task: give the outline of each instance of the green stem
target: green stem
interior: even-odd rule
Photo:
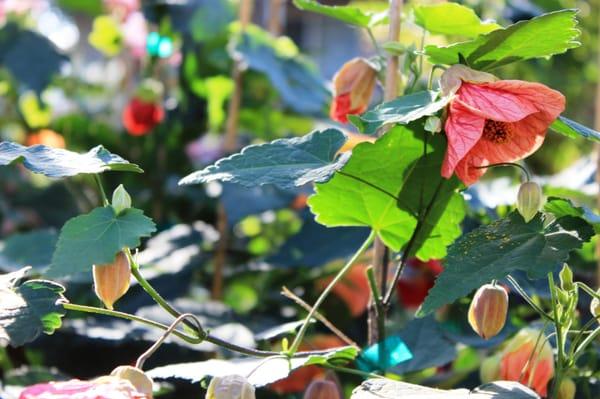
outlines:
[[[552,272],[548,273],[549,288],[550,288],[553,313],[557,344],[557,363],[555,377],[553,383],[551,397],[556,398],[562,377],[562,371],[564,363],[564,343],[562,330],[562,326],[560,324],[558,314],[558,300],[556,294],[556,288]]]
[[[107,197],[99,174],[94,174],[94,178],[99,189],[103,205],[104,206],[110,205]]]
[[[351,267],[363,253],[367,250],[374,240],[376,235],[375,231],[373,229],[366,240],[347,263],[342,268],[324,290],[320,295],[307,316],[291,346],[289,352],[292,356],[296,353],[301,342],[308,328],[309,324],[315,313],[327,297],[333,288],[343,277],[350,269]]]
[[[518,283],[512,276],[508,275],[507,279],[513,286],[517,292],[541,317],[551,322],[554,322],[554,319],[536,304],[533,300]]]
[[[579,343],[583,338],[584,334],[591,334],[592,332],[588,330],[591,326],[599,321],[600,315],[599,317],[590,319],[579,331],[569,331],[569,333],[573,333],[578,334],[573,339],[570,346],[570,359],[574,359],[575,350],[578,348]]]
[[[446,70],[446,67],[442,65],[436,64],[431,68],[428,80],[428,84],[427,86],[428,90],[432,90],[433,80],[434,72],[438,69]]]
[[[583,282],[575,282],[575,285],[583,290],[587,293],[593,298],[600,300],[600,294],[599,294]]]
[[[526,178],[526,181],[529,182],[530,180],[530,175],[526,168],[520,164],[507,162],[502,162],[504,163],[496,163],[483,166],[475,167],[473,168],[480,169],[484,169],[492,167],[506,167],[504,166],[516,167],[520,169],[524,174]]]
[[[368,28],[365,28],[372,43],[374,48],[380,58],[385,58],[385,56],[382,51],[375,37],[371,28],[370,27],[366,27]]]
[[[585,340],[583,340],[573,355],[573,362],[575,362],[583,353],[583,352],[587,346],[593,342],[599,335],[600,337],[600,327],[597,327],[591,334],[587,336]]]
[[[167,331],[170,327],[164,324],[141,317],[122,312],[106,309],[89,306],[80,305],[68,303],[64,303],[62,306],[66,309],[81,312],[98,314],[120,318],[141,323]],[[177,331],[173,331],[173,334],[187,342],[193,344],[201,343],[203,340],[198,337],[192,337],[184,333]]]

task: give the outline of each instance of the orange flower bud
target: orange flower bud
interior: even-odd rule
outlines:
[[[129,261],[124,252],[118,252],[113,263],[93,266],[93,276],[95,292],[98,297],[108,309],[113,309],[113,304],[127,292],[130,284],[131,273]]]
[[[153,382],[151,378],[146,375],[143,371],[135,367],[129,366],[120,366],[112,371],[111,375],[130,382],[136,389],[136,390],[145,394],[147,399],[152,399],[153,389]]]
[[[527,224],[532,219],[533,219],[540,209],[542,205],[543,194],[539,184],[532,182],[524,182],[519,188],[517,200],[517,209],[524,219]]]
[[[471,303],[468,314],[468,319],[469,323],[475,332],[484,339],[488,339],[498,334],[504,327],[507,315],[508,305],[508,295],[505,289],[500,286],[490,284],[486,284],[478,289]]]
[[[363,58],[354,58],[343,65],[333,78],[334,92],[334,99],[331,106],[330,115],[332,119],[344,123],[348,122],[347,116],[350,114],[361,114],[366,110],[369,104],[375,88],[377,77],[377,71],[373,65]]]
[[[304,394],[303,399],[342,399],[340,391],[338,387],[334,382],[326,380],[314,380],[308,387]]]
[[[569,378],[564,378],[561,382],[558,392],[557,399],[574,399],[576,391],[576,386],[573,380]]]

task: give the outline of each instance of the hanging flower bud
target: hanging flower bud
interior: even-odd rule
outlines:
[[[118,252],[113,263],[93,266],[93,276],[95,291],[98,297],[108,309],[113,309],[113,304],[127,292],[130,284],[131,273],[129,261],[124,252]]]
[[[334,92],[334,97],[330,111],[330,116],[333,120],[344,123],[348,123],[348,115],[359,114],[363,113],[367,108],[369,104],[375,88],[377,77],[377,71],[375,67],[364,58],[354,58],[343,65],[333,78]]]
[[[249,383],[246,378],[238,375],[228,375],[230,376],[218,377],[214,377],[211,381],[207,390],[205,399],[255,399],[255,387]]]
[[[600,300],[596,297],[592,299],[590,306],[590,311],[593,317],[598,319],[600,322]],[[598,295],[600,295],[600,288],[597,292]]]
[[[130,382],[136,389],[138,391],[143,393],[147,399],[152,399],[153,387],[153,382],[151,378],[146,375],[143,371],[135,367],[129,366],[120,366],[112,371],[111,375]]]
[[[113,192],[111,204],[117,214],[118,214],[127,209],[131,207],[132,201],[130,196],[121,183]]]
[[[567,264],[564,264],[562,269],[559,274],[559,276],[561,284],[561,288],[566,291],[570,291],[574,289],[573,280],[573,273],[572,271]]]
[[[540,187],[537,183],[531,182],[525,182],[519,187],[517,202],[517,209],[524,219],[527,224],[532,219],[533,219],[540,209],[542,205],[542,201],[543,195]]]
[[[569,378],[564,378],[561,382],[558,392],[557,399],[574,399],[576,391],[576,386],[573,380]]]
[[[307,388],[304,394],[303,399],[342,399],[340,391],[337,385],[333,381],[323,380],[314,380]]]
[[[475,332],[484,339],[488,339],[498,334],[504,327],[507,315],[508,305],[508,295],[505,289],[499,285],[486,284],[478,289],[471,303],[468,314],[468,319],[469,323]]]

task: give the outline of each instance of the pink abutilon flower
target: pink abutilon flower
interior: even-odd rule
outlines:
[[[115,377],[106,376],[90,381],[72,380],[68,381],[43,383],[34,385],[27,388],[20,394],[19,399],[152,399],[147,395],[138,391],[129,381]]]
[[[537,150],[543,142],[548,126],[565,110],[565,99],[562,94],[542,84],[515,80],[500,80],[491,74],[473,70],[463,65],[454,65],[444,72],[441,79],[442,93],[451,97],[445,128],[448,144],[446,155],[442,167],[442,176],[449,179],[454,172],[467,186],[475,183],[486,171],[484,167],[491,164],[516,161],[525,158]]]

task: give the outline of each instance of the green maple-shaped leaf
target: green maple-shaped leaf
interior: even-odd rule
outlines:
[[[521,21],[502,29],[498,29],[469,41],[458,43],[443,47],[432,45],[426,46],[425,52],[431,62],[435,64],[446,64],[450,65],[459,63],[462,56],[472,68],[481,70],[494,68],[518,61],[536,58],[542,58],[563,53],[570,49],[580,46],[578,39],[580,32],[577,28],[576,10],[563,10],[542,15],[527,21]]]
[[[27,147],[11,142],[0,142],[0,165],[8,165],[17,162],[22,162],[24,166],[32,172],[55,178],[66,177],[82,174],[101,173],[107,171],[116,171],[143,172],[138,166],[129,162],[117,155],[111,153],[102,146],[98,146],[83,154],[43,145],[38,145]]]
[[[249,187],[266,184],[273,184],[283,188],[293,188],[313,181],[320,182],[325,182],[332,176],[335,171],[343,166],[347,160],[347,155],[336,155],[346,140],[345,134],[336,129],[329,129],[321,131],[316,131],[305,136],[287,139],[280,139],[267,143],[245,147],[241,152],[220,160],[205,169],[192,173],[181,180],[180,185],[205,183],[216,180],[229,181]]]
[[[502,27],[494,22],[486,21],[482,21],[471,8],[456,3],[444,2],[444,3],[425,5],[416,5],[413,10],[415,17],[415,23],[422,27],[431,33],[454,36],[458,35],[473,38],[481,34],[485,34]]]
[[[125,247],[134,248],[140,245],[140,238],[150,236],[156,229],[151,219],[143,215],[142,211],[134,208],[129,208],[117,214],[111,206],[97,208],[87,214],[70,219],[61,230],[57,245],[52,259],[52,263],[47,273],[48,276],[61,277],[91,270],[92,265],[109,263],[113,261],[117,253]]]
[[[60,303],[66,299],[63,297],[64,287],[56,283],[45,280],[31,280],[18,284],[30,268],[25,268],[15,272],[0,276],[0,347],[9,344],[13,346],[20,346],[32,341],[42,333],[51,334],[61,325],[61,319],[66,313]]]
[[[567,260],[571,251],[580,247],[594,235],[594,230],[584,219],[572,216],[563,216],[550,223],[545,223],[544,216],[540,213],[527,224],[517,212],[513,212],[508,217],[478,228],[463,236],[449,247],[444,270],[438,277],[418,313],[421,316],[431,313],[442,306],[451,303],[475,289],[495,279],[500,280],[515,270],[524,270],[533,278],[540,278],[545,276]]]
[[[318,222],[327,226],[369,226],[377,232],[387,246],[397,251],[405,245],[411,236],[419,218],[423,218],[423,224],[412,252],[423,260],[445,256],[445,247],[460,235],[460,223],[465,214],[462,197],[456,191],[459,182],[454,178],[448,181],[440,177],[440,170],[445,148],[445,139],[440,135],[431,137],[424,143],[425,132],[415,123],[409,126],[397,126],[373,143],[362,143],[355,147],[347,164],[328,182],[316,185],[316,194],[310,197],[308,203]],[[437,191],[437,198],[427,211],[428,205]]]
[[[294,0],[294,5],[301,10],[313,12],[321,14],[339,20],[348,24],[364,28],[371,27],[383,23],[387,20],[387,13],[385,12],[376,13],[362,10],[360,7],[352,6],[329,6],[321,4],[314,0]]]

